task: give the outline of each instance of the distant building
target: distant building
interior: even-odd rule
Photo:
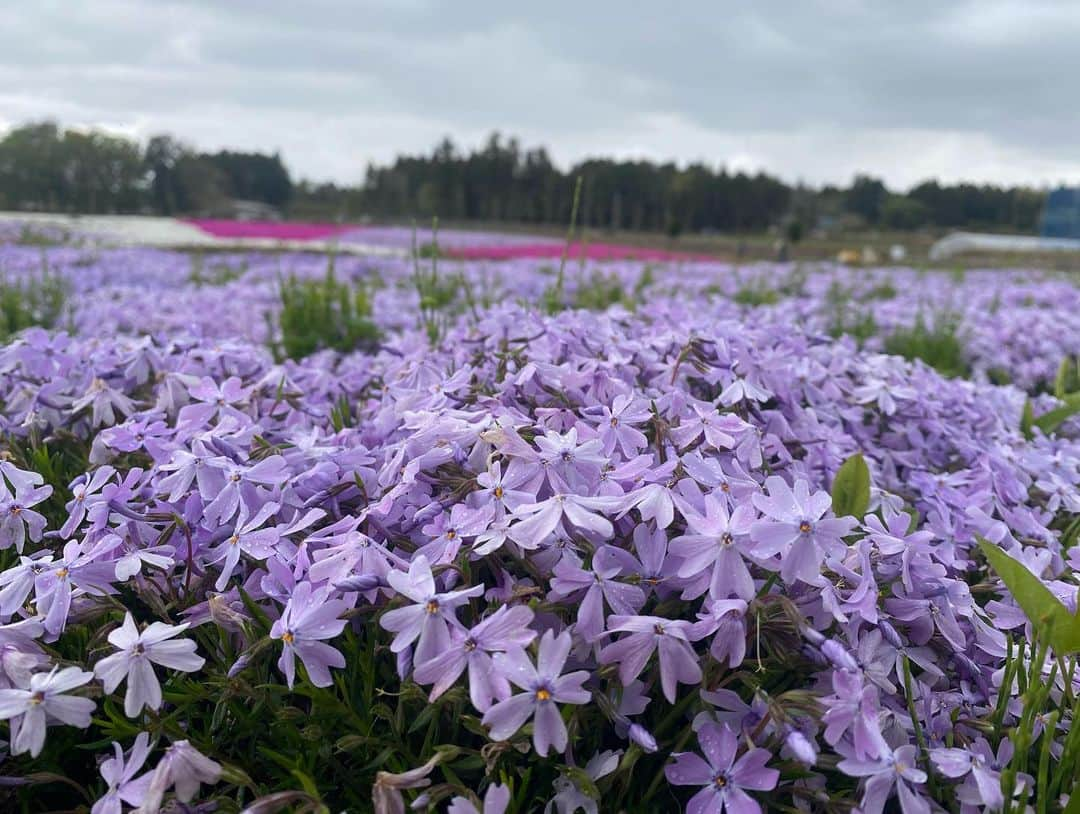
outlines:
[[[1068,188],[1062,187],[1049,192],[1041,220],[1040,232],[1043,237],[1080,239],[1080,188]]]
[[[951,256],[965,252],[1012,253],[1038,253],[1064,251],[1071,252],[1080,252],[1080,188],[1062,187],[1049,192],[1040,218],[1040,236],[954,232],[937,241],[931,248],[929,254],[931,260],[943,260]]]

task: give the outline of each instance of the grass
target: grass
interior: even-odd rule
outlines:
[[[198,287],[207,286],[223,286],[240,278],[247,270],[247,263],[243,262],[235,267],[224,263],[217,263],[207,266],[203,253],[197,252],[191,256],[191,267],[188,277],[188,282]]]
[[[442,255],[438,242],[438,221],[436,217],[432,226],[433,242],[417,247],[415,225],[413,230],[412,245],[413,273],[412,282],[419,300],[419,321],[433,347],[437,345],[445,335],[456,316],[463,312],[466,306],[478,320],[475,295],[469,282],[462,272],[446,275],[439,275],[438,261]],[[421,259],[431,260],[426,268]]]
[[[54,227],[50,229],[42,229],[34,224],[27,223],[22,225],[20,230],[14,241],[14,245],[25,246],[36,246],[44,248],[67,246],[72,245],[73,239],[71,234],[65,230],[60,230]]]
[[[278,342],[272,347],[278,360],[286,358],[300,359],[320,350],[329,349],[341,352],[373,349],[378,343],[380,333],[372,318],[372,297],[368,286],[361,282],[347,282],[336,279],[332,256],[326,274],[322,279],[300,279],[295,274],[280,280],[279,287],[281,310],[278,320]]]
[[[826,331],[832,338],[837,339],[845,335],[851,336],[860,347],[871,337],[877,334],[879,329],[872,310],[855,302],[852,290],[835,280],[827,290],[825,300],[826,322]]]
[[[912,326],[897,329],[884,339],[884,349],[886,353],[902,356],[909,360],[920,359],[947,377],[967,376],[971,369],[966,357],[957,316],[946,312],[941,312],[930,326],[921,314]]]
[[[0,278],[0,341],[6,342],[16,333],[29,327],[58,328],[64,316],[69,290],[67,282],[58,275],[53,274],[46,269],[38,275],[18,280]]]
[[[733,301],[741,305],[755,307],[759,306],[776,304],[780,298],[779,292],[759,284],[741,286],[732,297]]]

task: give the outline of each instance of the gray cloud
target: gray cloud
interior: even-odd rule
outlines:
[[[308,177],[359,180],[367,162],[428,148],[445,133],[473,145],[492,129],[518,134],[529,144],[546,143],[563,164],[592,153],[699,161],[776,172],[791,180],[844,182],[859,169],[881,175],[898,187],[929,177],[1036,183],[1080,180],[1080,155],[1074,145],[1080,122],[1074,77],[1080,74],[1080,7],[1070,2],[995,0],[953,3],[864,0],[645,3],[550,1],[541,5],[494,2],[274,0],[97,0],[91,4],[39,0],[0,8],[0,125],[51,115],[66,123],[98,124],[139,136],[166,130],[207,149],[222,146],[280,149],[294,172]]]

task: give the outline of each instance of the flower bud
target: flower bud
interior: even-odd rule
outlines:
[[[817,755],[817,750],[814,744],[800,731],[796,729],[792,729],[788,733],[785,739],[785,744],[795,758],[797,760],[807,766],[812,766],[816,763]]]
[[[830,639],[824,642],[821,646],[822,653],[838,668],[855,672],[859,670],[858,664],[848,651],[844,647],[834,640]]]
[[[241,655],[228,670],[227,677],[232,678],[234,677],[247,668],[247,667],[250,662],[250,657],[246,655]]]
[[[378,576],[367,574],[362,575],[353,575],[334,583],[334,587],[342,591],[350,591],[365,592],[377,588],[383,583]]]
[[[629,728],[628,736],[631,741],[639,746],[647,753],[653,753],[658,750],[658,746],[653,736],[644,727],[634,722]]]
[[[883,637],[889,644],[898,649],[903,648],[903,642],[898,632],[891,623],[884,619],[880,619],[878,623],[878,627],[881,632]]]

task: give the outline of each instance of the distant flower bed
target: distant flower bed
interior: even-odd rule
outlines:
[[[293,222],[249,221],[214,219],[185,219],[206,233],[219,238],[259,238],[277,240],[324,240],[336,237],[353,228],[345,225]]]

